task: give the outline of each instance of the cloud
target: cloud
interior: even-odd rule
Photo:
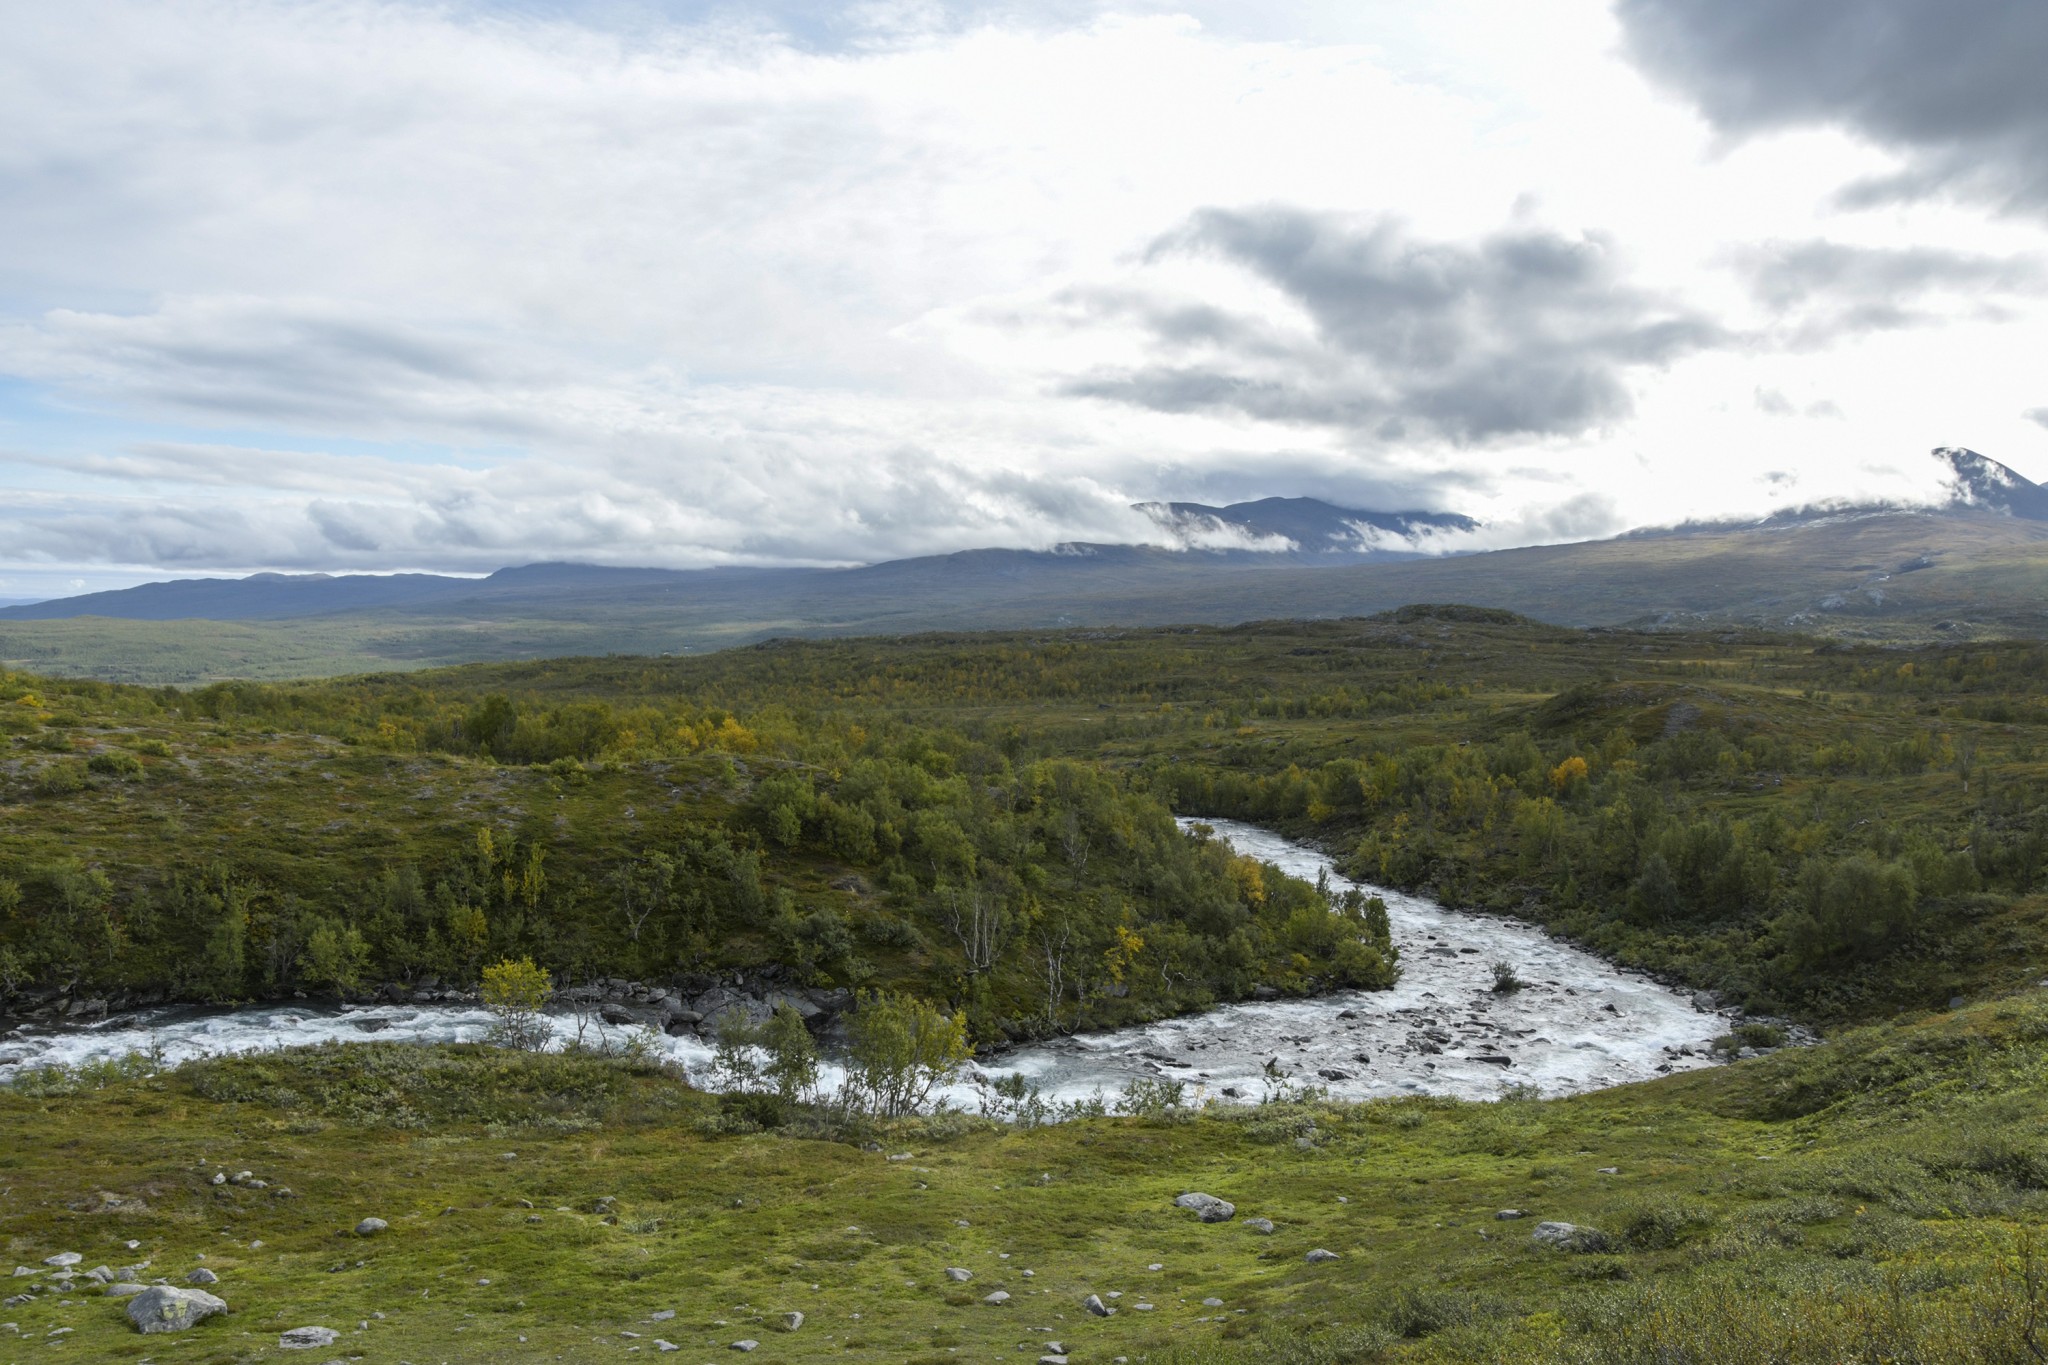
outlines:
[[[1796,410],[1790,401],[1781,391],[1770,388],[1758,387],[1755,391],[1755,405],[1758,411],[1770,416],[1793,416]]]
[[[1777,320],[1780,343],[1796,349],[1821,348],[1845,337],[1966,319],[2002,320],[2012,315],[2004,302],[2015,297],[2041,294],[2048,277],[2039,261],[2022,257],[1999,257],[1928,247],[1876,248],[1819,239],[1768,242],[1732,253],[1754,299]]]
[[[2027,411],[2022,414],[2024,418],[2048,429],[2048,407],[2039,407]]]
[[[2041,55],[2048,50],[2048,7],[2032,0],[1733,0],[1618,0],[1626,50],[1645,72],[1693,101],[1715,126],[1736,137],[1795,126],[1841,126],[1900,155],[1897,173],[1850,184],[1843,197],[1853,205],[1949,193],[2016,213],[2048,214],[2048,82],[2042,81]]]
[[[1227,262],[1274,289],[1306,321],[1306,328],[1220,312],[1198,304],[1108,294],[1093,301],[1103,311],[1121,310],[1149,333],[1163,357],[1151,364],[1079,377],[1065,391],[1172,413],[1229,411],[1264,420],[1336,428],[1386,441],[1431,441],[1467,446],[1520,438],[1576,435],[1631,414],[1628,373],[1724,343],[1728,335],[1707,316],[1625,280],[1610,241],[1518,228],[1467,242],[1429,240],[1392,217],[1359,220],[1284,206],[1241,211],[1205,209],[1152,247],[1151,259],[1195,254]]]

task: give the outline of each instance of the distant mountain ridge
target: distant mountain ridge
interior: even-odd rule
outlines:
[[[2048,514],[2041,487],[1973,451],[1943,447],[1946,500],[1913,507],[1831,507],[1734,524],[1664,528],[1601,540],[1458,554],[1415,553],[1471,524],[1447,513],[1362,513],[1302,498],[1228,505],[1158,504],[1161,544],[1074,544],[1041,551],[981,549],[846,568],[643,569],[543,563],[504,569],[480,579],[437,575],[278,575],[172,582],[0,610],[0,665],[31,670],[166,684],[234,677],[298,677],[466,662],[595,654],[659,655],[725,648],[779,636],[897,635],[937,631],[1103,629],[1367,615],[1412,603],[1459,603],[1514,611],[1560,625],[1658,629],[1715,625],[1869,640],[2048,636]]]
[[[1139,504],[1159,524],[1174,548],[1073,542],[1048,551],[981,549],[838,569],[753,567],[682,570],[543,563],[504,568],[482,578],[429,574],[256,574],[245,577],[174,580],[0,608],[0,620],[55,620],[89,616],[133,620],[267,621],[380,609],[486,608],[497,601],[616,593],[675,593],[713,601],[743,596],[752,590],[825,588],[837,597],[858,585],[896,590],[929,579],[932,590],[968,591],[976,581],[1061,575],[1080,560],[1096,573],[1162,553],[1248,566],[1291,561],[1346,563],[1418,557],[1429,534],[1477,528],[1478,523],[1457,514],[1412,511],[1389,513],[1339,507],[1316,499],[1277,497],[1219,507],[1190,503]]]

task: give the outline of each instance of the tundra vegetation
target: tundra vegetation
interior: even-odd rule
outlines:
[[[194,1330],[186,1360],[245,1359],[244,1329],[332,1318],[415,1358],[572,1359],[665,1337],[699,1352],[757,1336],[768,1359],[962,1360],[1058,1339],[1084,1360],[2011,1361],[2042,1359],[2048,1276],[2035,1233],[2048,1194],[2048,1019],[2038,993],[2048,856],[2048,647],[2028,642],[1881,649],[1762,634],[1572,632],[1470,608],[1410,608],[1380,618],[1197,629],[775,643],[700,659],[579,658],[326,682],[162,689],[0,675],[0,987],[14,1003],[127,995],[224,1001],[442,977],[502,998],[584,978],[734,970],[864,993],[849,1022],[854,1083],[827,1096],[802,1022],[776,1015],[720,1052],[746,1074],[727,1097],[702,1093],[646,1056],[376,1045],[22,1078],[0,1100],[0,1233],[23,1262],[135,1238],[164,1266],[206,1253],[237,1313]],[[1172,821],[1172,814],[1253,818],[1332,847],[1364,878],[1542,922],[1615,958],[1824,1029],[1829,1042],[1581,1098],[1338,1104],[1282,1083],[1263,1105],[1208,1109],[1188,1090],[1157,1085],[1052,1117],[1025,1085],[992,1096],[984,1115],[927,1113],[930,1081],[974,1043],[1158,1016],[1251,993],[1386,984],[1397,970],[1381,906],[1292,880]],[[77,1325],[76,1349],[141,1354],[111,1310],[71,1313],[45,1296],[10,1312],[30,1331]],[[1170,1206],[1189,1189],[1236,1202],[1240,1221],[1207,1226]],[[1725,1050],[1776,1047],[1784,1032],[1761,1018],[1734,1029]],[[333,1234],[372,1214],[392,1229],[341,1253]],[[293,1195],[210,1181],[242,1167]],[[1529,1235],[1536,1220],[1578,1225],[1556,1248]],[[808,1315],[796,1334],[758,1330],[788,1309]]]

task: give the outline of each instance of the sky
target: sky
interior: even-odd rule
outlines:
[[[849,564],[984,546],[1158,539],[1136,502],[1308,495],[1370,510],[1458,511],[1483,523],[1439,550],[1554,541],[1837,500],[1940,498],[1933,446],[1964,445],[2048,480],[2048,7],[2035,0],[1371,0],[719,3],[713,0],[74,0],[0,8],[0,598],[35,598],[201,573],[488,570],[547,559],[637,565]]]

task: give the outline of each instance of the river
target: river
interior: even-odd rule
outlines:
[[[958,1106],[975,1108],[987,1079],[1019,1072],[1033,1079],[1047,1100],[1068,1102],[1118,1094],[1139,1077],[1182,1081],[1189,1097],[1256,1101],[1268,1085],[1269,1064],[1291,1084],[1320,1086],[1342,1100],[1422,1093],[1488,1100],[1517,1085],[1554,1095],[1605,1087],[1713,1063],[1706,1044],[1728,1031],[1729,1018],[1697,1007],[1691,997],[1552,938],[1536,927],[1345,880],[1325,855],[1253,825],[1204,820],[1237,849],[1310,881],[1325,872],[1334,891],[1355,886],[1385,899],[1403,968],[1393,990],[1225,1005],[1199,1014],[1009,1050],[969,1068],[944,1094]],[[0,1039],[0,1081],[31,1067],[80,1064],[155,1049],[169,1064],[201,1055],[343,1040],[477,1041],[485,1036],[491,1019],[477,1007],[389,1005],[336,1010],[274,1004],[226,1011],[165,1009],[118,1016],[87,1026],[24,1024]],[[706,1081],[711,1048],[697,1037],[658,1037],[658,1045]],[[1508,996],[1492,992],[1495,961],[1508,962],[1527,986]]]

